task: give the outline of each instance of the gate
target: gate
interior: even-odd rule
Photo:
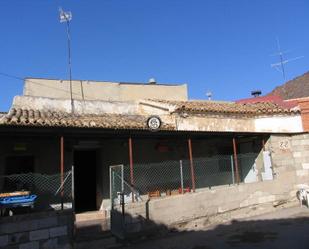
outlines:
[[[115,165],[110,167],[110,191],[111,209],[110,213],[111,223],[111,230],[112,234],[120,239],[124,239],[136,236],[140,231],[143,226],[141,225],[145,223],[145,219],[141,217],[134,217],[130,214],[125,212],[125,205],[134,202],[143,201],[139,194],[139,191],[130,184],[126,180],[129,176],[125,170],[126,168],[122,165]]]
[[[110,214],[111,230],[112,234],[121,239],[124,239],[125,237],[124,229],[125,225],[124,223],[125,219],[123,198],[119,198],[124,195],[123,194],[124,190],[124,173],[123,175],[124,170],[123,165],[113,165],[115,166],[110,166],[110,195],[111,207]],[[123,207],[120,213],[120,208],[121,204]]]

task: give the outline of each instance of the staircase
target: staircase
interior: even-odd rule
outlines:
[[[112,248],[118,247],[122,244],[117,243],[116,238],[111,234],[110,229],[110,225],[109,218],[107,218],[104,212],[100,211],[91,211],[93,212],[88,212],[76,215],[75,230],[75,237],[74,241],[75,249],[79,249]]]

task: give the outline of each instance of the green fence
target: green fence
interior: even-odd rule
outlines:
[[[9,193],[13,194],[17,192],[24,191],[30,192],[31,195],[37,195],[37,199],[35,201],[34,206],[32,211],[51,210],[66,208],[72,208],[72,173],[73,172],[69,171],[64,173],[62,182],[60,174],[53,174],[51,175],[35,173],[4,175],[0,175],[0,193]]]
[[[218,155],[211,157],[202,157],[193,159],[191,169],[191,163],[188,159],[184,160],[177,160],[149,163],[135,163],[133,166],[133,186],[131,183],[130,165],[113,166],[111,172],[111,196],[112,200],[119,200],[117,193],[123,192],[127,203],[132,199],[132,188],[140,196],[146,195],[150,196],[155,195],[161,196],[191,192],[194,187],[197,190],[204,188],[210,188],[215,186],[236,184],[237,180],[236,173],[238,172],[240,182],[244,182],[250,176],[255,174],[251,172],[255,169],[256,160],[259,154],[255,153],[248,153],[246,154],[237,154],[237,160],[238,170],[236,170],[235,159],[232,155]],[[258,179],[250,179],[254,181]]]

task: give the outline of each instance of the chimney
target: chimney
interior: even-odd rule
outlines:
[[[261,95],[262,94],[261,90],[253,90],[255,91],[251,91],[251,95],[255,97],[257,97]]]

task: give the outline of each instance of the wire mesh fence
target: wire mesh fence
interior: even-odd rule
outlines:
[[[63,182],[60,174],[56,174],[50,175],[35,173],[18,174],[8,175],[0,175],[0,192],[1,196],[17,196],[21,194],[19,193],[30,195],[35,195],[36,197],[33,207],[34,211],[48,210],[53,209],[72,208],[72,171],[64,172],[63,178]],[[1,208],[6,207],[3,202],[1,207]]]
[[[237,183],[237,175],[238,173],[240,183],[250,176],[250,172],[254,167],[258,155],[257,153],[237,154],[237,169],[236,171],[235,159],[233,155],[218,155],[211,157],[206,157],[194,158],[191,165],[191,160],[165,161],[157,163],[135,163],[133,166],[133,177],[131,174],[130,166],[126,165],[114,168],[114,172],[111,189],[112,195],[112,200],[117,199],[117,191],[125,193],[127,203],[132,197],[132,188],[140,196],[147,195],[150,197],[156,197],[191,192],[194,187],[197,189],[208,188],[221,185],[228,185]],[[133,180],[133,185],[131,185],[131,176]]]

